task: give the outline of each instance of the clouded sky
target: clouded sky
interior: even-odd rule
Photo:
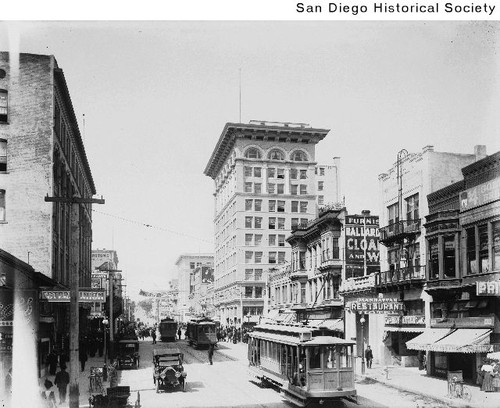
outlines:
[[[118,250],[119,266],[126,274],[129,294],[134,298],[140,289],[163,289],[175,274],[175,261],[181,253],[214,252],[212,243],[214,207],[212,180],[202,173],[226,122],[239,122],[239,72],[241,68],[242,123],[253,119],[300,122],[332,130],[317,147],[317,161],[327,164],[340,155],[342,188],[350,214],[367,208],[378,214],[378,175],[391,167],[400,149],[418,153],[425,145],[433,145],[437,151],[472,153],[475,144],[486,144],[489,155],[500,150],[499,22],[315,21],[311,22],[241,21],[213,21],[115,22],[98,21],[92,22],[48,22],[0,23],[0,49],[54,55],[65,74],[98,193],[106,199],[106,205],[94,206],[93,247]]]

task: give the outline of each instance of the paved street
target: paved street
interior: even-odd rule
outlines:
[[[279,392],[271,388],[260,388],[249,376],[246,357],[246,344],[219,343],[214,356],[214,365],[209,364],[206,350],[195,350],[183,340],[172,343],[159,342],[154,346],[150,340],[140,342],[141,361],[139,370],[119,370],[119,385],[127,385],[131,387],[130,403],[134,403],[139,391],[142,408],[185,407],[236,407],[249,408],[253,407],[292,408],[290,404],[282,398]],[[358,405],[349,401],[338,404],[339,407],[351,408],[358,407],[383,408],[388,407],[406,407],[445,408],[449,405],[434,399],[420,396],[414,393],[402,391],[368,379],[357,382],[358,398]],[[152,347],[165,348],[177,347],[185,353],[185,369],[188,373],[185,391],[178,390],[156,393],[152,375]],[[80,378],[80,407],[88,405],[88,373],[84,372]],[[89,363],[95,365],[102,360],[94,358]]]

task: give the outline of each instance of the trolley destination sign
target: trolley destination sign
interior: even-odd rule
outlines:
[[[56,302],[63,302],[70,303],[70,290],[42,290],[40,293],[40,299],[48,301],[49,303]],[[105,302],[105,292],[96,290],[79,290],[79,303],[92,302]]]
[[[346,308],[352,312],[369,313],[399,312],[404,310],[404,304],[396,298],[360,298],[355,301],[347,302]]]

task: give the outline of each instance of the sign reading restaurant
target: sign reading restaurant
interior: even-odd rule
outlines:
[[[47,300],[49,303],[54,302],[70,302],[70,290],[41,290],[40,293],[40,299]],[[104,291],[100,291],[92,290],[94,291],[86,290],[79,290],[79,302],[105,302],[105,295]]]
[[[346,304],[346,308],[352,312],[367,313],[376,313],[395,312],[404,311],[404,304],[396,298],[360,298],[354,301],[351,301]]]
[[[492,281],[488,282],[476,282],[476,295],[479,296],[500,296],[500,281]]]

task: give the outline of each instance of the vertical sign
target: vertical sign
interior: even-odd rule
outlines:
[[[365,260],[366,262],[367,275],[380,271],[379,258],[380,260],[379,247],[379,216],[350,215],[352,216],[346,216],[345,229],[345,241],[346,278],[365,276],[364,275]]]

